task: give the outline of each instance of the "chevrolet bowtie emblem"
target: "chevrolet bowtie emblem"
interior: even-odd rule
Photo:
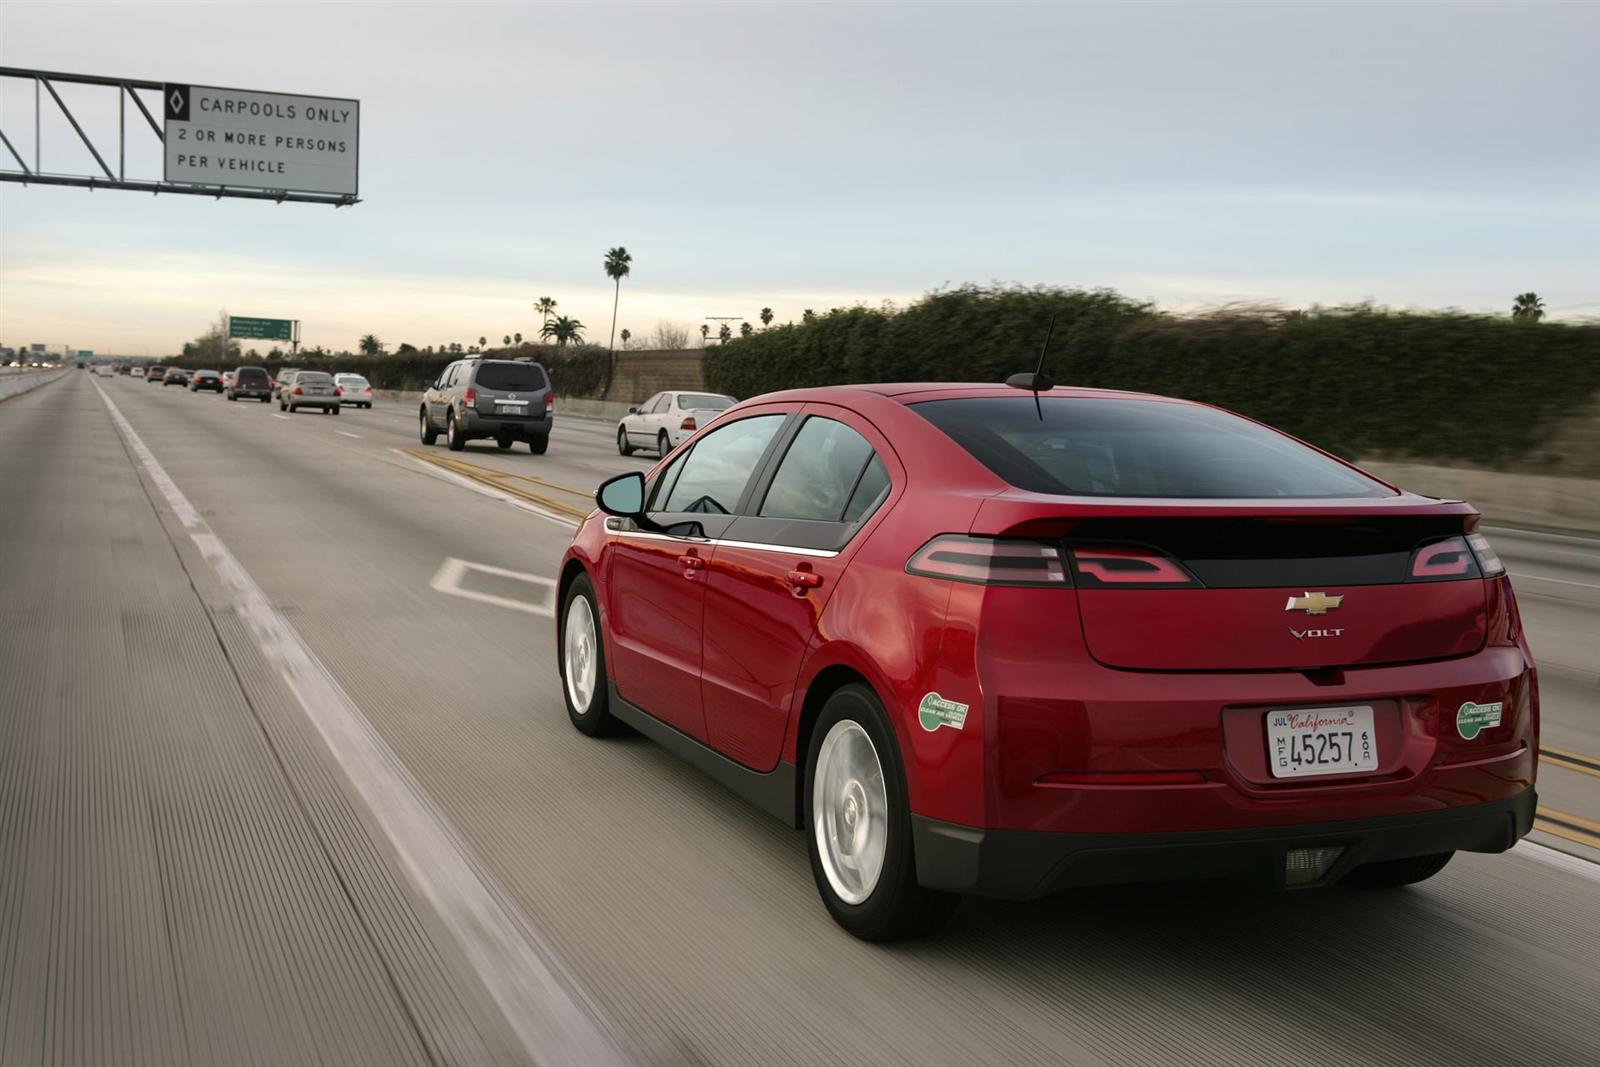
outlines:
[[[1299,610],[1311,615],[1323,615],[1339,607],[1344,599],[1343,595],[1330,596],[1323,592],[1306,592],[1302,597],[1288,597],[1284,611]]]

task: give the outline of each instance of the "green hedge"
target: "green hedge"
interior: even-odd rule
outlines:
[[[836,309],[807,323],[773,328],[707,350],[709,387],[741,397],[792,387],[876,381],[1000,381],[1013,372],[1033,369],[1051,312],[1058,316],[1045,372],[1062,384],[1140,390],[1214,403],[1265,421],[1341,455],[1499,463],[1528,455],[1561,417],[1574,413],[1600,391],[1600,325],[1534,324],[1452,312],[1398,312],[1363,306],[1295,312],[1229,311],[1177,317],[1106,291],[968,287],[931,294],[904,310]]]
[[[463,358],[462,354],[409,354],[402,355],[363,356],[316,358],[303,355],[295,360],[241,357],[222,361],[200,357],[181,357],[171,360],[168,365],[197,369],[204,368],[228,370],[241,365],[264,366],[274,377],[284,366],[363,375],[375,388],[406,391],[420,390],[454,360]],[[529,358],[544,364],[558,396],[592,396],[598,392],[606,371],[606,352],[601,346],[556,347],[525,344],[520,347],[486,350],[481,354],[488,358]]]

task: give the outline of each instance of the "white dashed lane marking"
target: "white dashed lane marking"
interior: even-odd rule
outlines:
[[[556,581],[540,576],[471,562],[453,557],[447,557],[430,582],[430,587],[441,593],[508,609],[553,618]],[[524,583],[533,588],[534,600],[526,600],[465,588],[462,583],[474,572],[505,580]]]

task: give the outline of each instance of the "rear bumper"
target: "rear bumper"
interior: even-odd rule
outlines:
[[[255,389],[245,388],[231,388],[230,392],[236,397],[240,398],[257,399],[270,398],[271,394],[271,390],[266,388]]]
[[[1117,834],[1058,833],[979,829],[912,815],[918,881],[928,888],[1006,899],[1031,899],[1072,887],[1135,882],[1225,878],[1283,887],[1284,854],[1295,847],[1338,846],[1345,850],[1322,879],[1305,887],[1333,884],[1360,864],[1453,851],[1503,853],[1531,830],[1538,799],[1532,787],[1505,799],[1424,813],[1307,825],[1177,833]]]
[[[287,403],[292,407],[298,408],[305,407],[312,407],[333,408],[342,406],[341,398],[333,397],[307,396],[291,396],[286,398]]]
[[[505,436],[515,438],[548,437],[553,425],[553,418],[508,417],[502,418],[491,415],[483,415],[469,408],[464,410],[461,422],[463,431],[470,435],[490,437]]]

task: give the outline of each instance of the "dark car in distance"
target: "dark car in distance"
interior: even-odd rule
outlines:
[[[265,403],[270,401],[272,394],[272,380],[264,368],[253,366],[242,366],[229,373],[224,384],[224,393],[229,401],[236,401],[241,398],[258,400]]]
[[[203,390],[222,392],[225,387],[220,372],[213,370],[196,370],[190,377],[188,385],[190,391],[195,392]]]

